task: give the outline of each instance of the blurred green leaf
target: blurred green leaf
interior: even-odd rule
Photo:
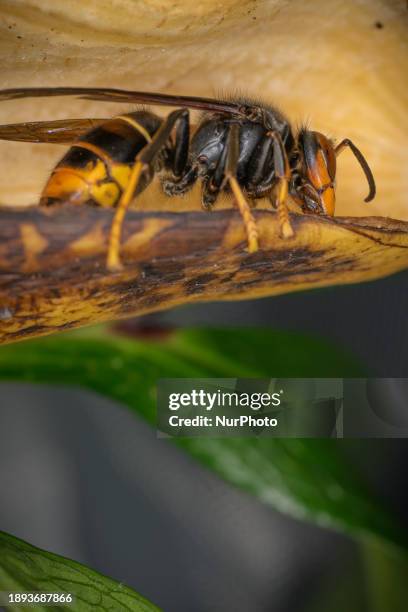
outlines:
[[[116,336],[105,331],[94,333],[81,332],[69,335],[5,346],[0,349],[0,379],[78,385],[99,392],[128,406],[152,424],[156,422],[155,387],[158,378],[185,377],[330,377],[360,376],[362,372],[350,358],[328,343],[302,335],[261,329],[179,330],[160,341],[145,341]],[[228,481],[255,495],[278,510],[300,519],[311,520],[320,525],[379,538],[402,546],[402,535],[393,520],[371,496],[357,476],[355,467],[347,463],[342,454],[342,441],[331,440],[254,438],[202,438],[176,439],[176,443]]]
[[[76,562],[42,550],[31,545],[4,532],[0,532],[0,590],[15,592],[69,593],[74,595],[75,599],[74,604],[59,604],[50,607],[36,603],[35,610],[47,612],[51,609],[59,609],[80,612],[88,612],[96,610],[107,610],[141,612],[159,612],[158,608],[129,588]],[[30,610],[35,608],[19,605],[11,605],[4,608],[15,611]]]
[[[408,608],[408,558],[395,553],[397,551],[385,549],[375,542],[364,542],[361,548],[363,556],[366,573],[366,588],[370,612],[405,612]]]

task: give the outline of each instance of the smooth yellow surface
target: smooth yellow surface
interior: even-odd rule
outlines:
[[[377,182],[378,194],[374,202],[365,205],[366,183],[360,168],[350,152],[343,153],[338,161],[337,215],[381,215],[408,220],[406,155],[408,91],[405,84],[408,71],[407,9],[405,0],[258,0],[252,1],[178,0],[0,0],[0,70],[2,87],[66,85],[107,86],[175,93],[212,96],[220,92],[241,92],[275,103],[286,112],[295,125],[306,120],[315,129],[338,139],[349,136],[361,148],[372,168]],[[64,149],[59,146],[0,143],[0,203],[34,203],[54,165]],[[130,110],[127,106],[58,98],[7,102],[0,105],[0,122],[8,122],[84,116],[105,116]],[[142,201],[153,207],[157,204],[157,190],[153,187]],[[190,207],[200,207],[196,192],[188,201]],[[174,201],[162,199],[167,207],[174,209]]]

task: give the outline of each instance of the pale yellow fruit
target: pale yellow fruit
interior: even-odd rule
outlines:
[[[408,94],[405,83],[408,72],[407,9],[405,0],[254,0],[225,0],[221,3],[213,0],[86,0],[0,0],[0,70],[2,87],[33,86],[105,86],[207,96],[239,92],[277,104],[295,124],[307,120],[311,126],[338,139],[348,136],[361,148],[371,165],[377,181],[378,196],[370,205],[363,202],[367,187],[360,168],[350,153],[346,152],[339,158],[337,215],[381,215],[408,220],[408,181],[404,161],[406,155]],[[50,170],[63,152],[59,146],[1,143],[0,202],[5,203],[35,203]],[[123,106],[58,98],[3,103],[0,107],[0,122],[87,116],[104,117],[124,110]],[[189,200],[191,206],[199,206],[197,196]]]

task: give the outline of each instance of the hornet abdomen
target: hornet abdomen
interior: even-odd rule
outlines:
[[[161,119],[152,113],[144,111],[138,111],[111,119],[93,129],[74,143],[54,169],[42,193],[41,204],[50,205],[63,202],[78,204],[88,203],[96,206],[115,207],[128,183],[131,170],[137,155],[151,139],[161,124]],[[143,191],[151,180],[147,175],[143,175],[138,186],[137,193]]]

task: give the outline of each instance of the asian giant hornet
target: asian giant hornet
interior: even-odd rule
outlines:
[[[146,188],[157,173],[162,174],[162,186],[165,193],[171,195],[186,193],[199,178],[202,182],[202,206],[210,211],[222,189],[232,192],[246,228],[249,253],[259,248],[258,230],[251,209],[257,199],[267,197],[278,213],[281,235],[286,239],[294,235],[287,206],[288,195],[296,202],[304,213],[334,216],[335,207],[336,158],[347,146],[351,149],[365,174],[369,188],[366,203],[374,198],[376,190],[374,178],[366,160],[357,147],[347,138],[336,145],[323,134],[302,127],[295,135],[287,118],[274,107],[244,99],[225,100],[98,88],[20,88],[0,91],[0,101],[29,97],[74,96],[92,100],[180,107],[163,119],[148,110],[140,110],[104,120],[82,119],[35,122],[0,126],[0,139],[34,142],[70,143],[71,147],[54,169],[42,193],[40,205],[47,206],[65,202],[116,208],[109,238],[107,265],[110,270],[121,268],[120,249],[121,230],[126,210],[136,195]],[[189,109],[203,111],[195,134],[190,137]]]

